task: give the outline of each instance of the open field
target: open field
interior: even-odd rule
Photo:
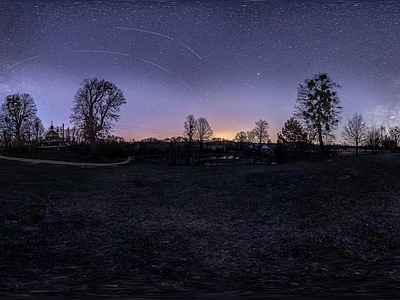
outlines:
[[[72,152],[51,154],[47,153],[30,153],[4,152],[0,152],[0,156],[9,156],[15,158],[37,159],[38,160],[52,160],[59,161],[87,163],[111,163],[120,162],[127,158],[126,157],[122,158],[115,158],[99,157],[98,159],[94,159],[91,155],[80,155]]]
[[[340,297],[357,295],[361,297],[395,295],[400,292],[400,153],[384,153],[357,157],[337,156],[332,158],[297,162],[284,165],[258,165],[203,167],[174,167],[154,164],[136,163],[115,167],[97,168],[29,164],[0,160],[0,295],[12,297],[127,297],[236,297],[302,295]]]

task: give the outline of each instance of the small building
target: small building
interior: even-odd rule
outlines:
[[[41,150],[54,150],[59,151],[64,149],[69,146],[71,146],[67,143],[66,143],[64,138],[60,136],[60,135],[54,128],[53,124],[51,124],[51,125],[43,140],[40,143],[38,149]]]

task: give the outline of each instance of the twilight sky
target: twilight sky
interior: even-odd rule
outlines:
[[[123,136],[126,140],[150,137],[163,138],[182,135],[184,121],[189,114],[207,119],[217,137],[232,139],[237,132],[251,130],[258,119],[265,119],[270,125],[270,137],[274,142],[285,121],[293,115],[298,85],[318,73],[326,72],[334,81],[340,84],[339,97],[343,106],[342,121],[337,132],[339,140],[343,124],[357,112],[362,114],[368,125],[400,125],[400,3],[392,1],[368,2],[363,1],[319,2],[302,1],[206,2],[194,3],[114,1],[81,2],[71,1],[46,2],[25,1],[21,2],[0,2],[0,99],[2,103],[6,96],[18,92],[32,94],[38,109],[38,115],[47,129],[52,121],[57,125],[72,126],[69,119],[74,96],[84,78],[96,77],[113,82],[124,92],[127,102],[121,109],[121,119],[115,124],[113,134]]]

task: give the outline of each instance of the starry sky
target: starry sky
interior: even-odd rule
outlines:
[[[400,125],[400,3],[392,1],[350,1],[332,2],[292,1],[170,2],[100,1],[92,2],[60,1],[56,2],[23,1],[19,2],[0,2],[0,99],[17,92],[31,94],[38,108],[38,115],[47,129],[52,124],[69,126],[73,98],[83,79],[95,77],[113,82],[124,92],[127,104],[121,107],[120,119],[115,125],[112,134],[122,136],[127,140],[151,137],[162,138],[183,135],[183,122],[189,114],[207,119],[216,137],[233,139],[236,132],[254,129],[256,120],[265,119],[270,125],[269,133],[273,142],[287,119],[293,115],[298,85],[317,74],[324,72],[340,85],[339,96],[343,108],[342,121],[336,133],[339,142],[343,124],[356,113],[361,113],[368,125],[387,126]]]

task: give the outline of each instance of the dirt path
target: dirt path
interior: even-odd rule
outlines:
[[[52,160],[34,159],[22,158],[3,156],[0,155],[0,159],[10,160],[15,161],[30,163],[39,164],[46,164],[61,165],[82,166],[104,167],[114,166],[126,164],[132,161],[132,157],[128,157],[125,161],[114,163],[90,163],[74,162],[60,161]]]

